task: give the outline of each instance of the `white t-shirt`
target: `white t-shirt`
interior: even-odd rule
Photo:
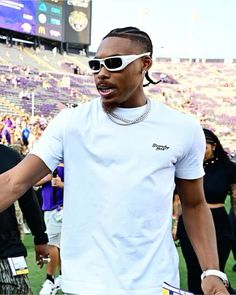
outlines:
[[[151,99],[151,110],[145,121],[129,126],[120,126],[111,121],[103,110],[99,98],[72,109],[63,110],[49,125],[32,153],[41,158],[53,172],[58,163],[63,161],[65,165],[64,194],[64,205],[61,247],[63,286],[63,292],[84,295],[160,295],[163,280],[178,287],[179,283],[178,266],[178,255],[172,237],[171,231],[174,178],[195,179],[204,176],[202,164],[205,150],[205,141],[201,126],[192,116],[181,113]],[[146,106],[136,108],[120,108],[116,109],[123,117],[131,119],[141,114]]]

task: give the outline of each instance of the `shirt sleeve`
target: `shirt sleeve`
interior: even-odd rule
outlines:
[[[230,163],[229,168],[229,174],[230,184],[233,185],[231,184],[236,184],[236,163],[235,163],[232,161],[228,162]]]
[[[35,155],[39,157],[48,167],[52,171],[54,171],[58,164],[63,161],[64,147],[64,137],[65,127],[68,110],[64,109],[52,120],[44,131],[38,142],[30,153]]]
[[[30,229],[32,234],[34,237],[34,241],[35,245],[44,244],[48,243],[48,238],[46,232],[46,226],[44,220],[43,214],[40,207],[36,194],[33,188],[30,188],[18,201],[24,217]]]
[[[196,179],[204,176],[204,172],[203,163],[205,152],[206,147],[206,143],[204,134],[203,130],[201,126],[197,121],[198,120],[193,119],[192,121],[191,128],[186,126],[186,130],[188,130],[186,149],[183,153],[182,157],[179,158],[176,164],[176,177],[183,179]]]

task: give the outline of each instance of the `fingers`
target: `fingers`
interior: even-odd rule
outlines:
[[[49,253],[47,256],[41,255],[38,256],[40,257],[36,260],[38,261],[36,262],[39,267],[42,268],[44,264],[46,264],[50,263],[51,259],[50,260]]]

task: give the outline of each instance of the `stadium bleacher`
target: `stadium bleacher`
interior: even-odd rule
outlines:
[[[21,115],[26,114],[32,114],[32,99],[34,99],[34,114],[38,115],[42,114],[46,117],[54,116],[60,109],[59,105],[76,105],[92,99],[97,96],[92,77],[87,70],[87,62],[88,58],[84,55],[74,54],[59,54],[55,49],[49,50],[25,48],[21,45],[10,47],[6,44],[0,44],[0,112],[4,113]],[[153,67],[150,73],[154,79],[158,79],[161,72],[169,78],[167,82],[145,88],[146,94],[184,112],[191,113],[199,119],[204,127],[208,127],[223,135],[223,144],[231,151],[236,150],[236,141],[235,137],[236,127],[236,82],[234,78],[236,74],[236,63],[210,63],[183,61],[185,62],[167,62],[159,61],[154,63]]]

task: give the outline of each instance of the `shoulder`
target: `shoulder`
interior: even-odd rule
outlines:
[[[81,113],[85,113],[93,111],[91,110],[96,110],[101,107],[100,98],[95,98],[90,101],[83,103],[74,108],[70,109],[71,113],[76,113],[74,114]]]
[[[219,158],[217,162],[216,169],[217,167],[219,171],[224,171],[228,177],[228,178],[231,183],[231,184],[236,183],[236,163],[235,163],[229,159]]]
[[[156,100],[152,99],[152,104],[153,110],[158,116],[158,118],[162,118],[162,119],[170,122],[173,121],[178,121],[175,123],[179,124],[188,123],[196,124],[199,124],[195,117],[191,114],[182,112]]]
[[[229,162],[229,166],[228,170],[230,182],[232,184],[236,184],[236,163],[230,160]]]
[[[236,163],[230,160],[228,161],[227,162],[227,168],[228,168],[230,172],[235,174],[235,179],[236,177]]]
[[[0,145],[0,153],[2,160],[3,158],[5,159],[9,158],[13,159],[18,162],[22,160],[22,158],[20,154],[14,149],[5,145],[1,144]]]
[[[202,128],[198,119],[193,115],[188,113],[184,113],[169,106],[159,102],[155,100],[152,100],[152,106],[153,110],[152,117],[159,126],[165,126],[165,128],[169,130],[169,133],[173,135],[175,139],[176,138],[180,137],[180,141],[185,138],[188,138],[188,141],[195,136],[203,138],[204,134]]]
[[[94,109],[96,111],[99,107],[99,98],[95,98],[91,100],[91,101],[83,103],[79,105],[74,108],[68,108],[64,109],[58,113],[56,117],[52,120],[54,121],[56,118],[59,122],[61,119],[65,119],[70,121],[76,118],[77,120],[84,117],[86,114],[90,114]]]
[[[21,155],[15,150],[11,148],[4,145],[0,144],[0,159],[1,157],[0,166],[0,173],[2,173],[12,168],[18,164],[22,159]]]

